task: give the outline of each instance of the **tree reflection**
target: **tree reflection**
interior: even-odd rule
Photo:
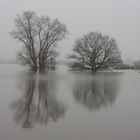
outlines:
[[[65,108],[64,104],[57,100],[59,99],[56,98],[55,89],[55,81],[51,79],[46,80],[40,79],[37,80],[36,78],[32,77],[26,81],[25,91],[22,98],[12,104],[12,107],[16,110],[15,113],[15,120],[17,123],[21,123],[23,128],[29,128],[33,127],[35,123],[47,124],[50,121],[57,121],[59,118],[64,116],[65,114]]]
[[[87,78],[79,81],[74,85],[73,94],[76,101],[76,102],[80,103],[85,107],[90,110],[95,110],[95,111],[100,109],[104,107],[107,107],[113,104],[114,103],[118,92],[119,86],[119,75],[114,74],[114,75],[105,74],[103,75],[99,75],[92,78],[88,79]]]

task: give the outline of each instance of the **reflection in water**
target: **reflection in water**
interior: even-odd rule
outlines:
[[[22,127],[27,128],[33,127],[34,124],[38,122],[43,124],[45,123],[46,125],[48,121],[57,121],[59,118],[64,116],[65,114],[65,108],[63,104],[57,100],[55,93],[55,81],[52,79],[45,80],[41,79],[36,80],[38,79],[37,78],[31,77],[26,81],[25,92],[22,98],[12,104],[12,107],[16,110],[15,115],[15,121],[18,123],[22,123]]]
[[[76,101],[76,102],[80,103],[85,107],[90,110],[98,110],[102,108],[102,107],[106,107],[113,104],[115,102],[116,96],[118,92],[119,86],[119,74],[106,74],[102,75],[95,76],[91,79],[92,78],[87,79],[83,79],[79,81],[74,85],[73,94]]]

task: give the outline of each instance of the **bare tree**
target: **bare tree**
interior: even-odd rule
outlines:
[[[76,65],[74,64],[78,64],[77,67],[80,66],[80,69],[86,70],[90,70],[93,72],[95,72],[101,69],[116,65],[121,62],[121,54],[117,47],[116,40],[107,36],[103,36],[101,33],[97,32],[92,32],[85,35],[81,38],[76,40],[75,44],[73,48],[73,54],[68,57],[71,58],[75,60],[77,60],[72,63],[72,67]]]
[[[33,12],[24,12],[22,16],[19,16],[19,14],[15,20],[15,31],[14,29],[11,33],[12,37],[16,39],[21,42],[22,42],[22,49],[18,54],[18,60],[20,60],[23,65],[28,65],[32,71],[37,71],[37,58],[35,42],[36,38],[36,29],[35,25],[36,19],[36,14]]]
[[[38,67],[40,72],[41,72],[46,70],[48,61],[50,61],[50,58],[56,58],[57,55],[56,54],[55,47],[57,47],[58,42],[65,38],[67,31],[66,27],[65,25],[60,23],[57,19],[53,20],[52,21],[49,17],[43,16],[37,16],[34,12],[28,11],[27,12],[23,12],[23,15],[21,16],[18,15],[16,19],[15,20],[15,28],[11,33],[12,37],[16,39],[21,42],[23,46],[21,52],[19,52],[18,56],[18,60],[24,65],[28,65],[31,70],[36,72],[38,69]]]
[[[48,17],[40,17],[42,18],[38,18],[37,29],[37,34],[39,41],[39,69],[40,71],[44,71],[46,68],[47,66],[48,68],[48,64],[50,60],[50,59],[55,58],[57,55],[56,51],[54,51],[54,49],[57,45],[58,41],[59,41],[65,38],[65,36],[67,32],[66,26],[63,24],[62,24],[57,20],[53,20],[53,21]]]

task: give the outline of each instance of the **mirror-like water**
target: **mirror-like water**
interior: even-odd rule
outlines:
[[[140,73],[135,71],[113,72],[107,72],[95,74],[60,71],[61,69],[57,72],[49,72],[48,74],[36,75],[27,72],[23,72],[20,66],[14,65],[0,65],[0,140],[65,140],[120,140],[140,140],[140,120],[139,122],[140,114],[140,93],[139,95],[140,87]]]

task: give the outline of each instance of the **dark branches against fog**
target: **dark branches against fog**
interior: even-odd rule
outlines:
[[[42,71],[42,70],[44,71],[46,67],[50,67],[50,63],[54,62],[57,55],[57,52],[53,49],[57,46],[57,42],[60,41],[65,38],[65,37],[67,30],[64,24],[61,24],[58,20],[50,21],[52,20],[48,17],[40,17],[42,18],[38,18],[37,29],[37,34],[39,41],[39,55],[38,53],[39,61],[39,70]]]
[[[76,40],[73,49],[73,54],[68,57],[71,58],[75,60],[70,66],[72,68],[78,68],[84,70],[89,70],[93,72],[95,72],[101,69],[107,68],[116,65],[121,62],[121,55],[119,50],[118,49],[117,44],[115,39],[111,38],[108,36],[103,36],[101,33],[97,32],[92,32],[90,33],[85,35],[81,38]]]
[[[28,65],[28,66],[31,70],[36,72],[39,69],[40,72],[44,71],[47,69],[55,69],[56,61],[56,56],[59,54],[55,51],[55,47],[57,47],[58,42],[64,39],[67,33],[67,30],[65,25],[60,23],[57,19],[53,20],[46,16],[37,16],[34,12],[26,11],[28,12],[24,12],[22,16],[20,16],[18,15],[15,20],[15,28],[11,33],[12,37],[16,39],[20,42],[21,42],[23,46],[21,52],[19,52],[18,56],[18,60],[24,65]]]
[[[37,69],[37,59],[36,48],[35,43],[36,37],[35,20],[36,22],[35,18],[36,16],[34,12],[24,12],[22,16],[19,16],[19,14],[15,20],[15,28],[11,33],[12,37],[16,39],[20,42],[22,43],[23,47],[22,51],[18,53],[18,60],[20,60],[20,61],[23,65],[27,65],[34,71],[38,70]]]

